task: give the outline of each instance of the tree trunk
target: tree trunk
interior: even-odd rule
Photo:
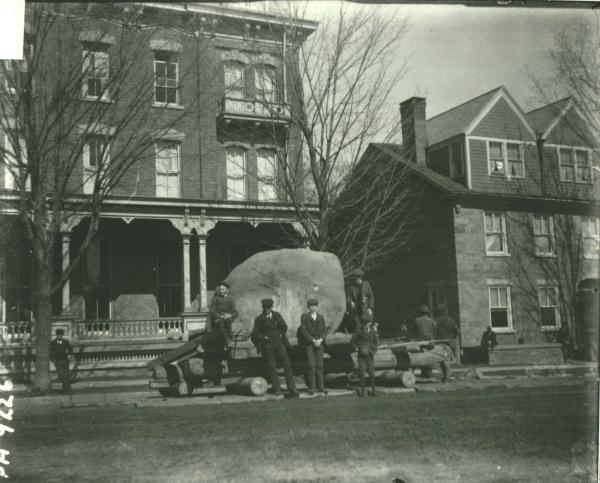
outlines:
[[[34,293],[35,301],[35,347],[36,351],[35,364],[35,374],[33,388],[38,391],[45,392],[49,390],[51,385],[49,356],[51,336],[52,306],[50,297],[51,279],[46,270],[42,269],[37,271],[34,275],[37,288]]]

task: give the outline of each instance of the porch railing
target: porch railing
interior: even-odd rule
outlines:
[[[31,341],[33,329],[33,322],[29,321],[22,321],[18,322],[7,322],[0,325],[0,339],[6,343],[18,343]]]
[[[177,337],[183,334],[185,330],[184,321],[178,317],[170,318],[148,319],[105,320],[83,321],[77,321],[73,323],[73,337],[80,340],[93,339],[123,339],[158,338]]]

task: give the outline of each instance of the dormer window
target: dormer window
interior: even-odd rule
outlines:
[[[561,182],[592,183],[591,156],[589,150],[566,147],[559,147],[558,152],[560,171],[560,178]]]
[[[524,164],[522,144],[517,142],[499,141],[488,141],[488,166],[490,176],[503,176],[513,178],[524,178]]]
[[[450,147],[450,161],[451,177],[455,178],[464,176],[464,167],[463,146],[461,142],[455,142]]]

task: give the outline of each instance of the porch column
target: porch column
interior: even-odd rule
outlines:
[[[199,310],[204,311],[208,311],[207,290],[207,282],[206,259],[206,245],[208,236],[205,234],[198,234],[199,256],[199,269]]]
[[[69,231],[67,232],[61,232],[62,246],[62,272],[64,273],[68,267],[70,262],[70,250],[71,232]],[[61,312],[64,316],[69,310],[70,304],[70,279],[67,279],[63,286],[62,291],[62,308]]]
[[[190,274],[190,246],[191,234],[187,233],[182,234],[183,240],[182,246],[183,252],[183,284],[184,288],[183,292],[184,298],[184,312],[191,312],[191,297]]]

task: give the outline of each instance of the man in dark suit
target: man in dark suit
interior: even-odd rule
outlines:
[[[56,338],[50,342],[50,360],[54,362],[59,380],[62,384],[63,392],[71,392],[69,366],[69,360],[72,353],[72,348],[70,344],[67,340],[63,339],[64,331],[63,329],[56,329]]]
[[[307,376],[308,392],[313,395],[315,391],[315,378],[316,382],[317,391],[326,394],[324,387],[323,365],[324,345],[325,338],[327,334],[327,327],[323,315],[317,312],[318,306],[318,300],[310,298],[307,302],[308,312],[301,315],[301,323],[299,333],[299,345],[304,348],[307,359]]]
[[[287,325],[280,313],[272,310],[273,306],[273,299],[264,299],[261,301],[263,312],[255,320],[251,338],[252,342],[262,354],[267,364],[272,386],[272,390],[275,395],[280,395],[281,391],[277,371],[277,360],[279,357],[285,372],[286,382],[290,398],[298,398],[298,393],[295,384],[292,366],[288,355],[289,343],[286,336],[287,330]]]
[[[367,369],[371,380],[371,390],[368,396],[376,396],[375,387],[374,364],[374,357],[377,351],[379,343],[379,338],[376,324],[373,322],[362,322],[353,335],[351,341],[351,345],[357,352],[360,383],[361,386],[357,393],[360,397],[364,397],[365,393],[365,373]]]
[[[374,304],[374,294],[369,282],[364,279],[364,273],[362,269],[355,269],[351,275],[351,283],[348,287],[346,292],[348,321],[349,325],[347,328],[350,332],[354,332],[359,327],[362,322],[369,322],[373,320]]]
[[[429,307],[426,305],[422,305],[419,309],[420,316],[415,319],[414,324],[416,332],[416,337],[418,341],[432,341],[436,339],[437,324],[436,321],[429,316]],[[427,378],[431,377],[431,367],[424,367],[421,371],[422,377]]]

